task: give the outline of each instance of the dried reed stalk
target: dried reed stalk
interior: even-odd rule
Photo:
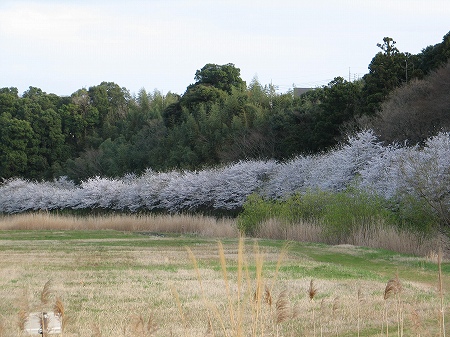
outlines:
[[[270,289],[266,286],[265,288],[264,297],[264,301],[271,309],[272,305],[272,297]]]
[[[288,296],[288,292],[287,290],[283,290],[279,295],[279,296],[276,302],[276,324],[280,324],[290,319],[291,317],[291,313]]]
[[[280,332],[279,333],[280,325],[290,319],[291,319],[292,315],[290,308],[290,307],[287,290],[283,290],[279,295],[279,296],[276,302],[275,320],[276,326],[276,336],[278,337]]]
[[[6,330],[5,325],[3,319],[0,319],[0,337],[5,337],[5,332]]]
[[[308,290],[308,295],[311,303],[315,302],[314,301],[314,297],[315,297],[317,293],[317,289],[314,284],[314,281],[312,280],[311,279],[310,284]],[[316,335],[316,329],[315,312],[314,303],[312,306],[312,313],[313,331],[313,336],[315,337]]]
[[[255,241],[254,248],[254,252],[256,272],[255,278],[256,288],[254,295],[252,319],[253,322],[252,327],[252,334],[257,335],[259,330],[261,330],[261,335],[264,335],[263,331],[264,327],[264,323],[262,320],[262,307],[263,289],[264,285],[262,273],[263,269],[263,256],[260,251],[258,244]]]
[[[187,327],[186,320],[182,306],[182,304],[180,300],[179,295],[176,289],[172,285],[171,290],[173,295],[175,299],[176,304],[179,311],[180,315],[183,325],[184,329],[183,329],[185,337],[187,337]]]
[[[392,296],[392,295],[396,295],[400,293],[402,289],[402,285],[398,277],[398,273],[394,279],[391,279],[387,282],[386,287],[384,293],[384,299],[386,300]]]
[[[52,292],[51,287],[52,283],[51,280],[48,280],[45,284],[41,292],[40,297],[41,305],[44,306],[48,304],[50,300],[50,297]]]
[[[361,289],[362,288],[358,288],[357,297],[357,336],[360,337],[360,330],[361,312],[361,304],[363,300],[363,295]]]
[[[66,326],[67,320],[67,318],[65,314],[65,309],[64,305],[62,301],[59,297],[56,297],[56,300],[53,309],[55,315],[59,320],[61,324],[61,335],[63,335]]]
[[[222,270],[222,274],[225,285],[226,293],[228,301],[228,310],[230,318],[230,321],[233,327],[237,326],[236,325],[236,320],[235,316],[234,307],[232,303],[232,298],[230,289],[228,276],[227,272],[227,268],[224,248],[222,242],[218,241],[218,249],[220,262]]]
[[[134,317],[134,321],[132,326],[134,334],[144,337],[148,337],[153,335],[158,329],[154,319],[153,314],[150,314],[150,315],[147,321],[145,321],[143,316],[141,314]]]
[[[333,301],[332,308],[332,316],[333,320],[335,320],[337,315],[337,313],[339,306],[339,297],[335,297]]]
[[[310,283],[310,285],[308,289],[308,293],[310,301],[311,302],[313,302],[315,297],[317,293],[317,289],[314,284],[314,280],[311,280]]]
[[[445,325],[444,304],[443,284],[442,271],[442,249],[440,246],[438,256],[438,277],[439,283],[438,287],[439,291],[440,307],[440,336],[446,337],[445,336],[446,334],[445,329]]]
[[[205,293],[202,280],[200,273],[200,269],[199,269],[197,260],[191,249],[188,247],[186,247],[187,251],[188,251],[189,257],[194,266],[194,270],[196,271],[197,279],[198,280],[202,296],[202,299],[206,309],[209,307],[207,299]],[[208,321],[212,329],[212,319],[211,314],[209,309],[207,312],[208,317]]]
[[[385,306],[386,330],[386,336],[389,336],[388,312],[387,305],[387,301],[391,296],[396,295],[396,303],[397,325],[397,331],[398,336],[403,336],[403,316],[401,303],[400,294],[402,290],[402,285],[400,281],[397,273],[394,279],[391,279],[387,282],[384,293]]]
[[[25,287],[24,289],[21,296],[19,300],[18,324],[20,331],[24,331],[25,330],[25,326],[28,319],[29,312],[30,312],[28,296],[28,291]]]
[[[419,337],[421,336],[421,332],[422,322],[420,317],[418,311],[413,309],[411,312],[410,317],[412,323],[413,329],[417,337]]]

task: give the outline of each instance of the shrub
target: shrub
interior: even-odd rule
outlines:
[[[324,226],[325,240],[331,243],[342,243],[349,235],[360,227],[369,223],[375,223],[380,220],[386,224],[393,224],[395,220],[394,214],[387,207],[387,203],[383,198],[352,188],[345,191],[332,194],[324,207],[323,214],[320,219]]]
[[[276,218],[280,223],[289,224],[303,220],[317,219],[322,212],[331,193],[317,190],[317,191],[304,194],[297,193],[283,200],[270,200],[262,197],[255,193],[249,196],[243,206],[243,211],[239,214],[237,224],[241,233],[252,236],[256,235],[262,223],[270,219]]]
[[[257,234],[263,223],[270,219],[277,219],[281,226],[290,225],[301,222],[313,222],[322,225],[323,240],[330,243],[340,243],[360,226],[370,223],[377,223],[381,222],[387,224],[393,224],[398,219],[388,207],[386,200],[378,196],[370,194],[361,190],[351,188],[341,192],[330,192],[318,190],[310,191],[303,194],[295,194],[283,200],[267,200],[255,194],[251,195],[244,204],[242,213],[238,217],[238,227],[242,234],[253,236]]]
[[[439,227],[440,221],[440,217],[424,199],[420,199],[411,195],[405,195],[398,201],[398,207],[395,211],[397,218],[397,222],[400,228],[420,233],[424,235],[430,235]]]
[[[275,201],[269,201],[265,200],[255,192],[248,197],[246,202],[244,203],[243,210],[240,214],[237,221],[237,225],[239,230],[242,234],[250,236],[254,236],[259,228],[262,222],[274,216],[275,210]]]

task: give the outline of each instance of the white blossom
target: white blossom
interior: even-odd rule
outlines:
[[[412,195],[424,199],[443,215],[449,213],[450,203],[450,134],[442,133],[427,140],[422,147],[382,146],[371,130],[367,130],[350,137],[346,143],[326,153],[307,156],[299,156],[283,163],[272,160],[241,161],[228,165],[196,171],[182,171],[156,172],[149,169],[140,176],[130,174],[120,178],[91,177],[77,186],[65,177],[49,182],[39,182],[16,178],[4,181],[0,186],[0,213],[16,213],[30,210],[77,209],[99,208],[135,211],[142,209],[153,210],[157,209],[173,212],[204,210],[232,210],[241,208],[249,194],[258,193],[268,198],[282,198],[312,189],[339,191],[353,185],[392,200],[407,195]]]

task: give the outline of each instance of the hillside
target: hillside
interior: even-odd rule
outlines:
[[[256,78],[248,84],[240,78],[240,69],[231,63],[222,65],[208,64],[195,72],[195,83],[188,85],[183,94],[140,91],[133,93],[113,82],[104,82],[88,88],[81,88],[67,98],[48,93],[39,88],[31,87],[20,96],[16,88],[0,88],[0,177],[6,179],[14,177],[42,180],[51,180],[64,175],[77,182],[97,176],[117,177],[132,173],[141,174],[147,170],[166,171],[177,169],[195,170],[247,160],[272,160],[285,161],[300,155],[309,155],[332,149],[358,128],[361,117],[373,118],[383,108],[384,116],[399,109],[394,104],[381,106],[396,88],[410,86],[422,92],[421,97],[439,96],[440,84],[429,84],[427,89],[419,89],[416,81],[426,78],[446,64],[450,55],[450,34],[446,34],[441,43],[424,48],[421,53],[414,55],[397,50],[394,39],[387,37],[379,44],[380,50],[369,63],[369,71],[361,80],[353,82],[337,77],[326,86],[306,92],[300,97],[294,97],[293,92],[278,93],[275,86],[260,84]],[[419,102],[411,98],[410,104],[422,106],[417,112],[420,118],[424,111],[446,111],[448,102],[423,99]],[[429,123],[428,131],[418,137],[423,139],[447,130],[448,122],[442,114]],[[414,129],[428,118],[410,120],[403,129]],[[399,139],[386,125],[383,135],[387,140]],[[406,134],[409,139],[412,146],[418,136]],[[404,93],[401,100],[410,100]]]

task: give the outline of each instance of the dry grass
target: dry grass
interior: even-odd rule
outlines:
[[[217,218],[205,216],[181,214],[173,215],[123,215],[77,216],[59,215],[43,212],[34,213],[0,216],[0,230],[102,230],[107,229],[131,232],[142,232],[194,234],[207,238],[234,238],[238,236],[238,231],[235,220],[230,218]],[[439,234],[434,237],[425,237],[419,234],[403,231],[390,227],[378,222],[364,225],[358,227],[346,237],[346,244],[375,248],[380,248],[408,254],[433,257],[437,261],[437,255],[436,247],[450,247],[449,237]],[[288,224],[276,219],[269,219],[262,224],[257,234],[259,238],[276,239],[304,242],[327,242],[328,240],[324,238],[323,227],[314,221],[307,222],[303,221],[292,224]]]
[[[171,233],[188,234],[197,234],[204,237],[214,237],[218,238],[237,237],[237,231],[234,220],[223,218],[219,219],[211,217],[179,214],[177,215],[114,215],[92,216],[75,216],[59,215],[43,212],[32,213],[4,216],[0,217],[0,230],[101,230],[108,229],[122,231],[141,231]]]
[[[376,222],[355,228],[355,230],[346,237],[345,243],[357,246],[384,249],[407,254],[412,254],[421,256],[434,255],[434,258],[437,262],[437,256],[436,247],[450,247],[449,239],[444,235],[437,233],[435,237],[426,237],[422,234],[399,230],[395,228],[386,226],[380,222]],[[307,222],[303,221],[292,224],[287,224],[284,222],[273,218],[264,222],[258,232],[258,237],[265,238],[297,241],[300,242],[326,242],[330,241],[324,237],[323,228],[321,225],[313,221]]]
[[[244,244],[244,240],[229,240],[225,243],[195,244],[188,246],[161,245],[159,237],[130,238],[130,245],[117,245],[107,239],[63,241],[53,240],[24,241],[20,240],[0,240],[0,311],[0,336],[21,336],[28,314],[37,310],[53,310],[61,320],[65,337],[114,336],[130,337],[141,336],[234,336],[390,336],[445,336],[445,316],[447,299],[444,289],[448,276],[441,271],[442,253],[430,254],[428,259],[413,258],[421,263],[436,262],[435,282],[424,281],[423,277],[416,280],[400,280],[401,274],[387,283],[383,280],[393,275],[384,275],[382,279],[318,277],[291,271],[300,269],[320,272],[330,264],[315,262],[305,255],[292,253],[288,250]],[[238,238],[233,220],[182,215],[172,216],[104,216],[83,218],[41,213],[0,217],[0,229],[48,229],[52,230],[113,229],[120,231],[194,233],[204,237]],[[321,235],[317,225],[304,223],[284,228],[272,220],[262,227],[270,232],[263,234],[272,237],[278,235],[298,241],[313,241]],[[354,254],[348,246],[321,248],[331,254]],[[395,237],[396,233],[382,233],[380,228],[374,235]],[[133,245],[133,240],[138,243],[145,240],[149,245]],[[397,240],[410,240],[405,236],[397,236]],[[417,269],[418,275],[425,274],[424,270]],[[360,235],[367,241],[368,235]],[[400,244],[412,246],[412,242]]]
[[[308,222],[304,221],[293,224],[286,224],[286,223],[274,218],[272,218],[265,221],[260,227],[258,233],[258,237],[274,239],[289,240],[301,242],[321,242],[323,238],[322,232],[322,228],[317,224],[313,222]]]
[[[397,335],[397,316],[394,310],[385,311],[384,286],[383,280],[315,278],[289,271],[298,266],[319,271],[327,266],[284,250],[250,244],[245,245],[243,240],[225,243],[193,244],[188,250],[184,247],[157,245],[116,247],[112,244],[109,249],[106,240],[97,245],[84,241],[69,244],[50,240],[36,241],[24,247],[21,240],[15,245],[0,240],[0,312],[6,317],[2,327],[4,336],[21,336],[19,312],[32,312],[39,308],[50,308],[72,318],[63,331],[65,337],[116,336],[128,337],[141,336],[315,336],[346,336],[360,334],[366,336],[383,336],[388,321],[390,335]],[[415,311],[415,322],[405,320],[405,336],[421,330],[423,336],[439,335],[440,323],[437,313],[445,308],[444,294],[434,284],[403,280],[401,296],[404,314]],[[449,278],[441,273],[442,283]],[[148,238],[150,243],[161,238]]]

